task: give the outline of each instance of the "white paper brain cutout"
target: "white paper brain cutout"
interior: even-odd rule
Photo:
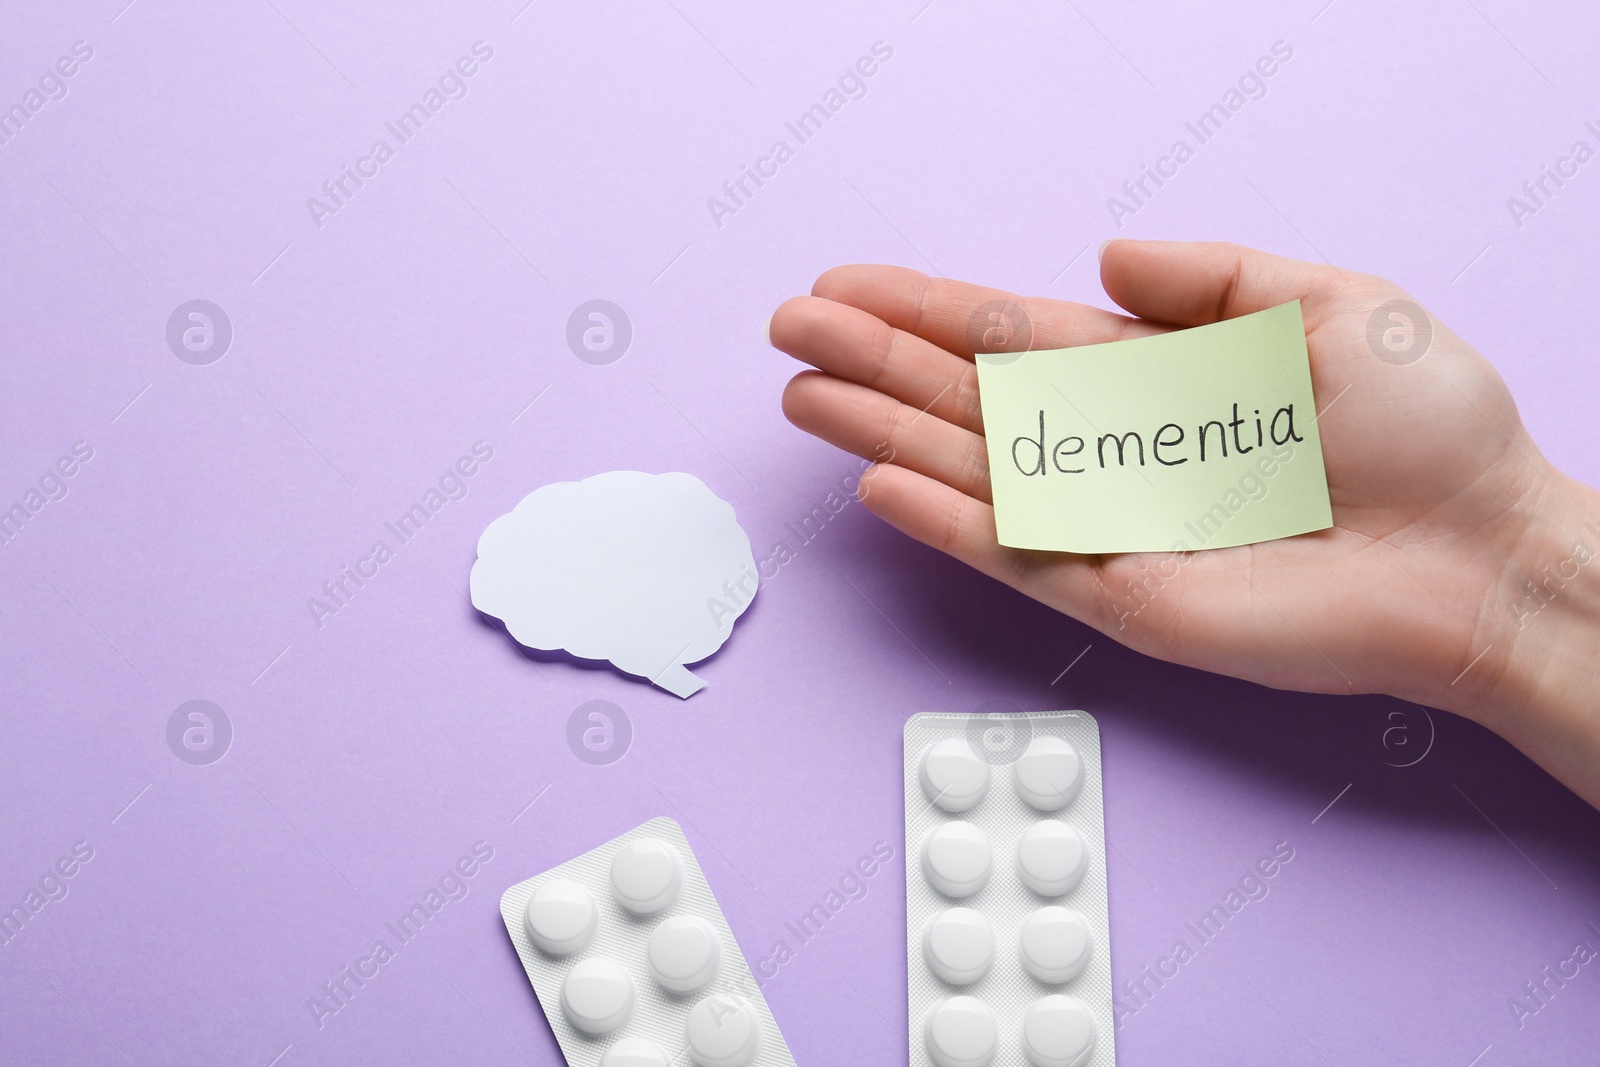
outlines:
[[[727,641],[736,618],[749,606],[759,583],[749,539],[737,522],[732,507],[691,474],[613,471],[574,482],[553,483],[532,491],[510,512],[494,520],[480,538],[470,580],[472,604],[481,611],[501,619],[518,643],[541,650],[564,649],[581,658],[603,659],[684,699],[705,685],[683,665],[709,657]]]

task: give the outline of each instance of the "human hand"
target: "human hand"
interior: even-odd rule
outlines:
[[[893,456],[863,479],[865,506],[903,531],[1144,653],[1277,687],[1320,692],[1383,692],[1465,714],[1501,732],[1592,802],[1600,798],[1600,737],[1586,709],[1595,685],[1583,661],[1600,627],[1600,589],[1582,564],[1600,549],[1600,504],[1592,491],[1557,472],[1534,447],[1502,378],[1484,358],[1435,320],[1430,347],[1410,363],[1381,357],[1368,338],[1368,323],[1381,305],[1407,296],[1382,279],[1223,244],[1119,240],[1103,248],[1100,271],[1107,294],[1136,318],[1065,301],[1027,298],[887,266],[843,266],[823,274],[809,295],[783,303],[768,326],[773,345],[816,368],[791,380],[782,404],[796,426],[863,457]],[[974,315],[990,301],[1009,300],[1024,309],[1034,350],[1093,344],[1232,318],[1296,299],[1301,300],[1334,521],[1332,529],[1253,545],[1189,553],[1084,556],[1005,548],[997,543],[972,344]],[[1524,587],[1563,563],[1579,572],[1547,601]]]

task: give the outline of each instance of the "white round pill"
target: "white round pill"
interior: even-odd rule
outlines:
[[[935,1004],[926,1017],[923,1028],[925,1048],[936,1067],[988,1067],[998,1050],[998,1022],[992,1009],[981,1000],[965,995],[945,999]]]
[[[919,778],[924,793],[933,804],[945,811],[955,813],[965,812],[978,804],[987,793],[990,783],[990,764],[976,753],[964,736],[937,741],[924,751],[920,761]]]
[[[671,1067],[672,1058],[654,1042],[643,1038],[631,1037],[620,1040],[607,1049],[600,1062],[599,1067]]]
[[[633,1009],[635,996],[632,978],[622,964],[610,958],[593,957],[580,961],[571,968],[563,982],[560,997],[563,1014],[573,1027],[588,1035],[598,1036],[614,1032],[626,1023]]]
[[[722,947],[714,927],[706,920],[698,916],[676,916],[661,922],[649,936],[647,948],[647,963],[652,976],[662,987],[673,993],[689,993],[704,988],[715,976],[721,963]]]
[[[1097,1028],[1093,1015],[1083,1002],[1071,996],[1056,994],[1036,1000],[1025,1012],[1021,1026],[1021,1046],[1029,1064],[1035,1067],[1081,1067],[1092,1054],[1097,1036]]]
[[[1041,811],[1054,811],[1062,809],[1075,798],[1082,783],[1082,763],[1074,747],[1064,739],[1053,735],[1041,735],[1033,738],[1014,766],[1015,785],[1019,794],[1026,803]]]
[[[965,986],[977,981],[989,971],[995,957],[995,937],[990,922],[979,912],[969,907],[956,907],[937,913],[924,928],[922,946],[924,958],[929,968],[938,978],[952,985]]]
[[[691,1060],[700,1067],[746,1067],[754,1061],[759,1049],[762,1025],[759,1015],[749,1001],[739,996],[728,994],[714,994],[701,1000],[690,1010],[686,1024],[686,1034]]]
[[[1093,952],[1093,934],[1083,916],[1076,911],[1064,907],[1052,905],[1035,910],[1022,924],[1020,934],[1020,956],[1024,969],[1039,981],[1049,984],[1060,984],[1072,980],[1083,972]]]
[[[1027,888],[1043,896],[1060,896],[1070,891],[1080,882],[1088,866],[1089,852],[1081,835],[1074,827],[1055,819],[1044,819],[1033,824],[1019,839],[1017,859],[1019,878]]]
[[[629,842],[620,847],[613,857],[610,873],[612,889],[618,904],[634,915],[647,916],[663,911],[675,902],[681,889],[683,874],[682,860],[676,848],[667,842],[656,838],[640,838]]]
[[[960,898],[970,896],[987,884],[992,868],[992,849],[984,832],[970,822],[952,821],[937,828],[925,838],[921,854],[921,866],[925,877],[935,890],[949,897]]]
[[[566,879],[555,879],[540,886],[528,899],[524,913],[524,929],[530,941],[543,952],[556,956],[569,955],[582,950],[590,944],[598,927],[599,911],[594,897],[582,884]]]

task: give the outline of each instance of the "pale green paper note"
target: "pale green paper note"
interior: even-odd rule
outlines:
[[[1009,547],[1082,553],[1182,551],[1243,545],[1329,528],[1332,520],[1300,305],[1297,301],[1223,322],[1144,338],[1066,349],[976,355],[999,543]]]

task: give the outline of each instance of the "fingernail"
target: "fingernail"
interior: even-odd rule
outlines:
[[[770,316],[763,322],[762,329],[762,334],[764,342],[770,346],[771,342],[770,330],[771,318]]]
[[[1119,238],[1111,238],[1101,243],[1097,251],[1097,260],[1103,260],[1104,252],[1109,245]]]

